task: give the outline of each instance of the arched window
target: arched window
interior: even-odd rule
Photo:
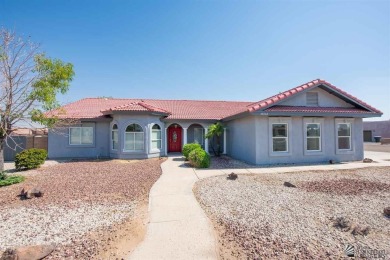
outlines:
[[[161,149],[161,129],[159,125],[158,124],[154,124],[152,128],[152,133],[151,140],[152,146],[151,144],[152,149]]]
[[[112,135],[111,133],[112,141],[111,139],[112,143],[112,148],[113,150],[117,150],[118,148],[119,141],[118,140],[118,128],[117,124],[114,124],[112,127]]]
[[[141,126],[137,124],[131,124],[127,126],[125,133],[125,140],[124,149],[130,151],[135,151],[144,150],[144,134],[143,130]]]

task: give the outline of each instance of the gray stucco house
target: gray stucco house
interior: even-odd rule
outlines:
[[[120,158],[124,159],[160,157],[172,152],[180,152],[184,144],[192,142],[200,143],[205,150],[209,152],[209,141],[204,138],[210,124],[220,121],[225,127],[223,138],[223,152],[235,158],[254,164],[325,162],[329,160],[342,161],[363,160],[363,126],[362,119],[368,117],[378,117],[383,114],[378,110],[325,81],[318,79],[257,102],[175,100],[88,98],[69,104],[56,111],[49,113],[64,119],[76,119],[77,123],[64,128],[49,131],[48,140],[48,148],[49,158]]]

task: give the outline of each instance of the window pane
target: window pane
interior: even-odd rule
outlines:
[[[161,140],[153,140],[152,143],[152,149],[161,149]]]
[[[118,149],[118,133],[117,131],[113,131],[112,134],[112,143],[113,141],[112,146],[113,144],[112,148],[114,149]]]
[[[350,125],[348,124],[338,124],[338,136],[350,136]]]
[[[81,142],[81,128],[77,127],[78,128],[70,128],[70,144],[80,144]]]
[[[142,127],[137,124],[129,124],[131,125],[127,126],[126,131],[127,132],[143,132]]]
[[[81,143],[84,144],[93,144],[93,128],[91,127],[82,127]]]
[[[203,129],[201,128],[194,128],[194,142],[199,144],[203,145]]]
[[[276,152],[283,151],[287,151],[287,139],[285,138],[273,138],[273,151]]]
[[[307,137],[320,137],[320,124],[307,124]]]
[[[154,125],[153,125],[152,129],[156,130],[160,130],[160,126],[156,124]]]
[[[126,133],[125,136],[125,150],[134,150],[134,133]]]
[[[114,124],[112,129],[117,130],[118,128],[117,124]]]
[[[144,148],[144,140],[143,136],[144,137],[143,133],[134,133],[135,137],[135,150],[143,150]]]
[[[312,150],[316,151],[320,150],[320,138],[307,138],[307,150]]]
[[[339,137],[338,140],[338,149],[344,149],[348,150],[351,149],[350,146],[350,138],[348,137]]]
[[[152,140],[161,139],[161,131],[159,130],[152,130]]]
[[[272,128],[273,137],[287,137],[287,124],[274,124],[273,123]]]

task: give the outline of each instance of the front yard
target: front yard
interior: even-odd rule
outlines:
[[[339,259],[345,257],[344,250],[347,244],[359,248],[382,250],[386,250],[386,255],[390,254],[390,219],[384,216],[383,209],[390,206],[390,167],[373,167],[364,169],[292,173],[248,175],[238,175],[238,180],[229,180],[224,176],[212,177],[198,181],[193,189],[198,200],[212,221],[218,235],[219,253],[222,259],[325,259],[332,258]],[[296,188],[283,186],[284,182],[289,182],[297,186]]]
[[[5,248],[55,243],[56,249],[47,259],[70,258],[78,259],[97,258],[110,258],[123,257],[142,239],[144,231],[143,223],[147,210],[147,199],[150,188],[161,175],[160,164],[165,160],[155,159],[136,161],[86,161],[62,163],[57,165],[23,173],[27,179],[22,183],[0,188],[0,255]],[[22,200],[17,196],[22,189],[28,187],[37,187],[44,192],[44,197]]]

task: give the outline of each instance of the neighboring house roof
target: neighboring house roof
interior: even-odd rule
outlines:
[[[69,104],[64,106],[59,110],[50,112],[49,114],[55,114],[61,118],[71,118],[84,119],[101,118],[118,111],[129,111],[159,113],[168,119],[187,120],[218,120],[227,119],[242,114],[246,114],[259,111],[270,112],[268,111],[314,113],[312,112],[357,114],[378,115],[382,114],[382,112],[353,96],[345,92],[324,80],[317,79],[268,98],[257,102],[219,101],[178,100],[137,99],[92,98],[86,98]],[[316,87],[319,87],[347,102],[353,104],[356,108],[324,107],[313,107],[281,106],[280,103],[298,94]]]

